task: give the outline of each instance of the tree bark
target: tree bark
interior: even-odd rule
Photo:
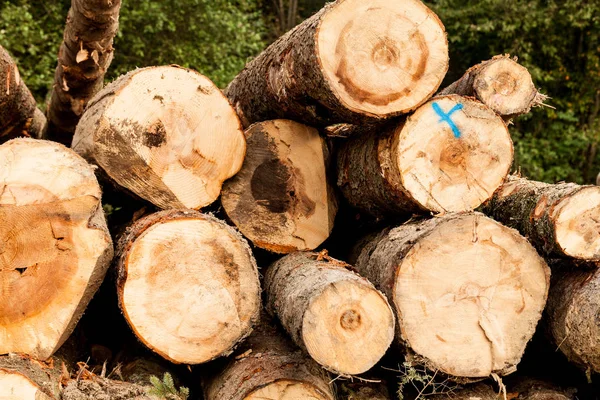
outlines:
[[[66,145],[70,145],[77,124],[82,115],[87,104],[90,100],[103,86],[105,74],[109,67],[113,57],[113,41],[118,29],[119,12],[121,5],[121,0],[72,0],[64,33],[64,38],[59,50],[58,59],[58,64],[55,74],[54,84],[48,110],[48,127],[45,137],[59,142]]]
[[[533,379],[521,378],[519,382],[507,385],[506,389],[508,398],[518,400],[569,400],[573,399],[573,393],[569,390],[563,390],[550,383]],[[455,400],[472,400],[476,399],[483,400],[500,400],[504,399],[502,393],[494,389],[489,385],[480,383],[480,384],[471,385],[459,390],[454,390],[448,393],[439,394],[429,397],[433,400],[440,400],[444,399]]]
[[[230,353],[236,345],[250,334],[258,318],[260,307],[260,285],[256,263],[247,242],[232,228],[213,217],[193,211],[170,210],[150,215],[135,222],[120,239],[118,246],[118,272],[117,289],[119,297],[119,304],[128,323],[140,341],[163,358],[175,363],[200,364]]]
[[[246,128],[256,122],[280,118],[287,118],[315,126],[325,126],[340,122],[360,123],[385,119],[414,110],[436,92],[448,69],[448,48],[444,28],[438,17],[419,1],[411,0],[398,3],[385,0],[340,0],[330,4],[279,39],[247,65],[225,90]]]
[[[525,236],[543,253],[583,260],[600,260],[600,186],[582,186],[572,183],[548,184],[511,176],[508,180],[484,208],[485,212],[502,223],[518,230]]]
[[[342,375],[353,375],[363,373],[370,369],[383,357],[394,337],[394,315],[384,295],[377,291],[370,282],[349,270],[350,266],[329,257],[324,253],[296,252],[281,259],[270,266],[265,275],[265,286],[267,309],[272,315],[277,315],[283,326],[297,345],[306,350],[314,360],[330,371]]]
[[[101,191],[91,166],[70,150],[56,143],[31,139],[15,139],[0,146],[0,239],[3,244],[0,255],[0,354],[25,353],[43,360],[51,356],[69,336],[103,279],[113,256],[112,241],[107,228],[101,203]]]
[[[36,360],[24,355],[11,354],[11,355],[0,357],[0,398],[5,399],[34,400],[57,400],[61,399],[62,389],[62,381],[66,382],[70,377],[66,369],[59,360],[51,359],[48,363]]]
[[[37,107],[36,101],[19,74],[18,68],[6,50],[0,46],[0,142],[21,136],[39,138],[45,126],[46,122],[45,117]]]
[[[470,68],[460,79],[441,91],[438,95],[458,94],[459,95],[475,97],[505,119],[509,120],[519,115],[528,113],[533,107],[542,105],[548,96],[543,95],[535,88],[529,71],[508,55],[498,55],[489,60],[485,61]]]
[[[397,214],[428,211],[436,213],[470,211],[486,201],[503,182],[509,171],[513,161],[513,146],[506,124],[486,106],[475,100],[455,95],[434,98],[405,120],[381,130],[371,128],[361,134],[354,134],[339,150],[337,159],[338,175],[338,186],[350,204],[377,217]]]
[[[597,317],[600,306],[600,269],[585,270],[566,263],[553,268],[553,276],[546,314],[545,323],[550,337],[556,346],[567,358],[571,362],[591,374],[593,372],[600,372],[600,325]]]
[[[433,371],[439,371],[459,380],[463,378],[482,378],[494,374],[505,375],[514,371],[521,358],[526,345],[533,335],[547,298],[550,272],[545,262],[528,242],[516,232],[478,213],[453,215],[408,223],[366,238],[355,247],[354,254],[356,269],[387,295],[395,310],[398,323],[397,336],[413,358]]]
[[[218,198],[223,181],[235,175],[241,168],[245,152],[245,141],[238,117],[226,99],[211,81],[194,71],[174,66],[142,68],[131,72],[109,85],[93,99],[78,126],[73,141],[73,149],[92,163],[98,165],[106,176],[117,185],[163,209],[182,208],[198,209],[212,203]]]
[[[285,339],[269,322],[264,321],[240,348],[223,369],[204,382],[204,399],[209,400],[252,400],[269,399],[278,400],[291,399],[334,400],[335,398],[328,374],[317,364]]]
[[[278,253],[287,253],[298,250],[313,250],[326,240],[331,232],[337,210],[337,203],[334,192],[327,180],[328,149],[325,142],[319,135],[318,130],[287,120],[276,120],[255,124],[246,131],[247,149],[245,160],[239,173],[224,184],[221,196],[221,201],[225,211],[241,232],[257,246]]]

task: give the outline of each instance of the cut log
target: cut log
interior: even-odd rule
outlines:
[[[583,260],[600,260],[600,186],[582,186],[572,183],[548,184],[511,176],[501,189],[496,192],[492,199],[484,208],[484,212],[506,225],[517,229],[525,236],[543,253]]]
[[[66,23],[63,41],[60,47],[58,57],[58,65],[55,73],[54,84],[48,109],[48,128],[44,137],[69,146],[71,142],[77,124],[82,115],[87,104],[94,95],[102,89],[105,75],[113,58],[113,41],[118,29],[119,12],[122,0],[72,0]]]
[[[486,106],[475,100],[455,95],[436,98],[422,106],[406,120],[384,130],[370,129],[361,135],[354,135],[340,149],[337,160],[338,172],[338,185],[351,205],[378,216],[424,211],[443,212],[457,212],[473,210],[489,198],[505,179],[513,161],[513,145],[505,122]]]
[[[448,69],[448,45],[443,25],[437,16],[419,0],[408,0],[397,2],[386,0],[340,0],[330,4],[279,39],[248,64],[226,89],[226,93],[239,115],[245,127],[256,122],[280,118],[288,118],[315,126],[324,126],[336,123],[359,123],[384,119],[414,110],[436,92]]]
[[[136,221],[119,241],[118,252],[118,278],[117,287],[120,306],[127,321],[139,340],[162,357],[174,363],[200,364],[230,353],[236,344],[249,335],[258,318],[261,305],[258,272],[255,260],[246,242],[237,231],[213,217],[193,211],[172,210],[156,213]]]
[[[101,192],[92,167],[72,151],[57,143],[31,139],[15,139],[0,146],[0,241],[3,245],[0,251],[0,354],[13,353],[25,353],[41,359],[46,359],[55,352],[71,333],[90,300],[102,282],[113,255],[112,241],[107,229],[101,204]]]
[[[0,142],[20,136],[39,138],[46,124],[46,120],[44,116],[37,107],[36,101],[20,76],[18,68],[6,50],[0,46]]]
[[[265,275],[265,286],[267,309],[270,313],[277,316],[296,344],[307,351],[313,359],[330,371],[342,375],[350,375],[361,374],[372,368],[383,356],[393,340],[395,324],[393,312],[384,295],[377,291],[370,282],[349,270],[350,266],[337,260],[330,258],[323,253],[296,252],[281,259],[270,266]]]
[[[247,151],[243,166],[239,173],[224,184],[221,199],[225,212],[243,234],[257,246],[278,253],[288,253],[298,250],[312,250],[319,246],[331,233],[337,209],[337,203],[332,189],[327,181],[326,170],[328,159],[328,152],[326,144],[316,129],[288,120],[276,120],[255,124],[246,131]]]
[[[515,384],[510,384],[506,386],[507,394],[507,398],[517,400],[571,400],[573,397],[570,390],[563,390],[549,383],[537,380],[523,379]],[[480,384],[468,386],[460,390],[453,390],[450,392],[428,397],[433,400],[504,400],[503,394],[495,390],[487,384]]]
[[[60,362],[52,360],[48,363],[37,361],[27,356],[12,354],[0,357],[0,399],[13,400],[57,400],[61,399],[62,388],[61,383],[63,376],[68,380],[68,372],[63,375],[64,368]]]
[[[552,285],[546,311],[545,323],[550,337],[567,359],[589,373],[594,372],[600,372],[600,322],[598,318],[598,311],[600,307],[600,269],[585,270],[579,267],[564,264],[553,268]]]
[[[434,400],[502,400],[505,398],[490,386],[486,384],[479,383],[477,384],[471,385],[459,390],[453,390],[430,396],[427,398]]]
[[[492,374],[505,375],[514,371],[521,358],[526,345],[533,335],[547,299],[550,271],[545,262],[528,242],[515,231],[477,213],[440,217],[423,221],[414,221],[367,238],[358,244],[354,252],[356,269],[387,295],[395,310],[398,322],[397,336],[407,349],[410,356],[433,371],[440,371],[454,378],[483,378]]]
[[[245,140],[238,118],[226,99],[211,81],[194,71],[174,66],[164,67],[152,67],[133,71],[109,85],[92,100],[78,126],[73,141],[73,149],[94,164],[98,165],[108,177],[118,185],[161,208],[183,208],[198,209],[208,205],[218,198],[223,181],[233,176],[241,167],[245,152]]]
[[[236,353],[235,357],[219,372],[204,382],[204,399],[209,400],[324,400],[335,400],[330,382],[330,378],[322,368],[289,342],[270,324],[264,322],[260,325]]]
[[[500,55],[472,67],[460,79],[441,91],[439,95],[455,94],[475,97],[505,119],[510,119],[519,115],[528,113],[532,107],[541,105],[548,97],[538,92],[527,69],[519,64],[508,55]]]

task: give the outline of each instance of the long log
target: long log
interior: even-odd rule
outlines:
[[[262,323],[247,340],[236,352],[234,357],[220,370],[203,382],[204,396],[205,400],[256,400],[267,399],[278,400],[293,399],[332,400],[336,398],[333,391],[328,374],[317,364],[292,344],[270,323],[263,319]]]
[[[120,307],[128,323],[140,341],[160,356],[174,363],[200,364],[230,353],[237,344],[250,334],[258,318],[261,305],[258,272],[255,260],[247,243],[237,231],[213,217],[193,211],[172,210],[152,214],[135,222],[120,239],[117,251],[118,258],[117,263],[118,272],[117,287]]]
[[[342,375],[350,375],[361,374],[372,368],[383,356],[394,338],[394,315],[384,295],[375,289],[371,283],[349,270],[349,266],[322,253],[296,252],[280,259],[269,267],[265,275],[265,286],[267,309],[270,313],[277,316],[296,344],[307,351],[313,359],[330,371]]]
[[[47,112],[48,118],[48,125],[45,138],[57,141],[65,145],[70,146],[77,123],[82,115],[87,104],[94,95],[102,89],[105,75],[113,58],[113,41],[118,29],[119,12],[121,5],[121,0],[72,0],[65,27],[63,41],[60,46],[52,93]]]
[[[548,98],[536,89],[529,71],[508,55],[498,55],[489,60],[484,61],[472,67],[457,81],[438,93],[438,95],[456,94],[475,97],[505,119],[510,119],[522,114],[528,113],[532,107],[539,106]]]
[[[411,357],[431,370],[443,372],[453,378],[483,378],[492,374],[505,375],[514,371],[521,358],[526,345],[533,335],[546,301],[549,284],[550,271],[545,262],[528,242],[515,231],[477,213],[452,215],[421,221],[413,221],[366,238],[357,245],[354,251],[355,265],[359,272],[386,294],[396,313],[398,325],[397,336]]]
[[[557,263],[553,268],[553,276],[545,319],[546,327],[550,337],[558,349],[573,363],[588,373],[600,372],[600,323],[598,319],[598,311],[600,307],[600,269],[585,269],[564,263]]]
[[[486,106],[475,100],[455,95],[435,98],[422,106],[407,119],[382,130],[370,129],[359,135],[355,134],[340,148],[337,159],[338,185],[347,200],[354,206],[377,216],[428,211],[437,213],[469,211],[476,208],[492,196],[494,192],[503,182],[509,171],[513,161],[513,145],[506,125],[502,119]]]
[[[241,168],[245,152],[245,140],[238,118],[227,100],[210,80],[194,71],[174,66],[141,68],[130,72],[109,85],[94,97],[77,127],[72,147],[87,160],[101,168],[104,175],[119,186],[163,209],[180,208],[198,209],[208,205],[218,198],[223,181],[233,176]]]
[[[46,119],[42,112],[38,109],[35,99],[22,79],[17,66],[5,49],[0,46],[0,142],[21,136],[37,138],[40,138],[45,127],[46,123]]]
[[[396,2],[385,0],[339,0],[330,4],[279,39],[248,64],[225,90],[246,128],[256,122],[280,118],[288,118],[314,126],[324,126],[340,122],[361,123],[389,118],[415,109],[435,93],[448,70],[448,45],[443,25],[437,16],[418,0]]]
[[[517,229],[525,236],[542,252],[546,254],[583,260],[600,260],[600,186],[582,186],[572,183],[549,184],[512,176],[498,191],[484,208],[484,212],[506,225]]]
[[[0,353],[25,353],[41,359],[50,357],[69,336],[104,277],[113,255],[112,241],[107,228],[101,203],[101,189],[95,177],[93,168],[72,151],[57,143],[32,139],[13,139],[0,147],[0,244]]]
[[[327,180],[328,149],[325,142],[319,135],[317,130],[289,120],[275,120],[255,124],[246,131],[247,149],[245,160],[239,173],[224,184],[221,196],[221,200],[224,210],[241,232],[257,246],[278,253],[287,253],[298,250],[313,250],[330,236],[337,209],[337,202],[333,190]]]

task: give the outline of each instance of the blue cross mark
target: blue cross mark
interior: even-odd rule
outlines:
[[[457,104],[447,113],[444,112],[437,102],[433,102],[432,106],[435,112],[441,117],[440,122],[446,122],[451,128],[456,138],[461,138],[461,133],[458,127],[451,118],[452,114],[464,108],[463,104]]]

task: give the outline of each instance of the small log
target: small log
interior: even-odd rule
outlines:
[[[211,81],[194,71],[174,66],[139,69],[131,72],[110,84],[91,101],[77,128],[73,141],[73,149],[89,161],[99,166],[108,179],[138,196],[164,209],[177,208],[199,209],[212,203],[218,198],[223,181],[233,176],[241,167],[245,152],[245,141],[238,118],[226,99]]]
[[[248,64],[225,90],[246,128],[256,122],[280,118],[288,118],[314,126],[323,126],[339,123],[361,123],[389,118],[415,109],[435,93],[448,70],[448,46],[444,27],[438,17],[420,1],[410,0],[399,2],[384,0],[340,0],[330,4],[279,39]]]
[[[118,30],[119,13],[121,5],[121,0],[71,0],[71,7],[69,11],[63,37],[58,56],[58,65],[56,69],[53,88],[48,108],[48,128],[45,134],[45,138],[57,141],[65,145],[70,146],[77,123],[82,115],[87,104],[96,93],[101,90],[104,83],[104,78],[113,58],[113,40]]]
[[[395,310],[398,323],[397,335],[411,357],[431,370],[445,373],[454,379],[487,377],[492,374],[505,375],[514,371],[521,358],[527,343],[533,335],[547,299],[550,271],[545,262],[528,242],[515,231],[477,213],[445,216],[423,221],[414,221],[398,227],[385,230],[360,242],[354,251],[356,269],[387,295]]]
[[[267,309],[270,313],[277,316],[296,344],[307,351],[312,358],[331,372],[342,375],[350,375],[361,374],[372,368],[384,355],[394,338],[394,315],[384,295],[377,291],[370,282],[349,270],[350,266],[323,254],[296,252],[280,259],[269,267],[265,276],[265,286]]]
[[[300,350],[294,346],[275,328],[268,322],[264,321],[254,332],[235,354],[222,370],[213,376],[208,378],[203,382],[205,400],[260,400],[264,399],[281,400],[291,399],[334,400],[335,398],[328,374]]]
[[[457,81],[438,93],[438,95],[456,94],[475,97],[505,119],[510,119],[519,115],[528,113],[532,107],[539,106],[548,98],[537,91],[529,71],[508,55],[499,55],[472,67]]]
[[[383,130],[370,129],[364,134],[354,135],[340,148],[337,159],[338,175],[338,185],[350,204],[378,217],[404,213],[431,211],[436,213],[469,211],[476,208],[489,198],[503,182],[509,171],[513,161],[513,145],[505,122],[486,106],[475,100],[455,95],[435,98],[421,107],[407,119]]]
[[[522,379],[516,383],[508,384],[506,388],[507,392],[507,398],[517,400],[569,400],[573,399],[572,391],[568,390],[563,390],[550,383],[542,381],[530,379]],[[480,384],[471,385],[459,390],[453,390],[449,392],[428,397],[433,400],[441,400],[445,399],[452,400],[502,400],[505,398],[501,391],[496,390],[487,384],[479,383]]]
[[[261,305],[258,272],[255,260],[246,242],[237,231],[213,217],[193,211],[172,210],[156,213],[136,221],[119,241],[118,250],[118,273],[117,288],[120,307],[128,323],[140,341],[162,357],[174,363],[199,364],[231,353],[234,346],[250,334],[257,320]]]
[[[0,244],[0,334],[0,354],[13,353],[25,353],[43,360],[51,356],[69,336],[103,279],[113,256],[112,241],[107,228],[101,203],[101,189],[95,177],[93,168],[72,151],[57,143],[26,138],[11,140],[0,147]]]
[[[319,246],[331,233],[337,209],[335,194],[327,181],[326,170],[328,159],[328,152],[326,144],[316,129],[289,120],[276,120],[255,124],[246,131],[247,151],[243,166],[239,173],[224,184],[221,199],[224,210],[241,232],[257,246],[278,253],[287,253],[298,250],[312,250]]]
[[[511,176],[508,180],[484,208],[484,212],[506,225],[518,230],[532,242],[541,252],[562,257],[566,256],[582,260],[600,260],[600,186],[582,186],[572,183],[548,184]]]
[[[52,358],[49,362],[38,361],[27,356],[23,355],[12,354],[0,357],[0,399],[31,400],[57,400],[61,399],[62,389],[62,382],[68,381],[69,377],[68,372],[60,360]]]
[[[434,400],[504,400],[504,396],[490,386],[482,383],[477,383],[477,384],[466,386],[465,388],[457,390],[451,390],[430,396],[427,398]]]
[[[550,337],[556,346],[567,358],[571,362],[587,372],[600,372],[600,323],[598,319],[598,311],[600,307],[600,269],[593,269],[587,270],[569,264],[556,264],[553,269],[553,276],[545,319],[546,327]]]
[[[8,53],[4,48],[0,46],[0,142],[20,136],[40,138],[46,123],[45,117],[37,107],[35,99],[20,76],[17,66]]]

